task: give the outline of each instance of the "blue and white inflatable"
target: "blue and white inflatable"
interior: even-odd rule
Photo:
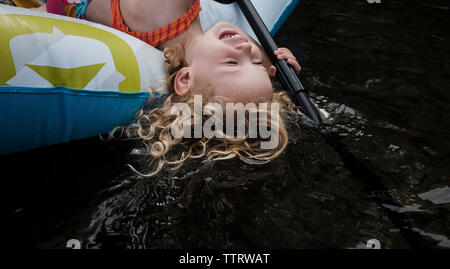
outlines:
[[[162,89],[167,74],[164,68],[162,52],[131,36],[111,28],[98,24],[71,18],[4,5],[0,5],[0,136],[0,154],[6,154],[103,134],[118,126],[132,123],[136,112],[145,106],[150,96],[150,89]],[[201,0],[202,10],[199,16],[204,31],[220,21],[228,21],[240,27],[254,37],[253,32],[236,4],[224,5],[211,0]],[[299,0],[252,0],[272,34],[276,33],[297,4]]]

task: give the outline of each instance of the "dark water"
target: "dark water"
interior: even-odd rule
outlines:
[[[365,185],[365,176],[358,175],[319,134],[304,124],[290,124],[292,140],[283,156],[270,164],[260,167],[248,166],[237,160],[215,164],[212,168],[189,162],[177,175],[164,175],[152,180],[143,180],[134,176],[125,165],[129,163],[139,165],[142,156],[130,154],[135,145],[125,141],[103,142],[96,138],[0,157],[2,175],[1,204],[3,247],[64,248],[68,239],[77,238],[84,248],[363,248],[369,239],[379,239],[383,248],[408,248],[417,247],[450,248],[449,212],[450,208],[450,124],[447,119],[450,114],[450,56],[450,6],[448,1],[392,1],[382,0],[382,4],[369,4],[363,0],[329,1],[303,0],[277,36],[278,44],[292,49],[302,63],[301,79],[319,106],[331,114],[327,121],[340,136],[342,142],[356,159],[386,190],[376,192]],[[399,224],[406,222],[411,228],[407,234]]]

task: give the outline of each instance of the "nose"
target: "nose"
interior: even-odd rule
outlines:
[[[236,49],[239,50],[243,52],[251,53],[252,47],[251,43],[247,41],[243,42],[242,42],[236,45],[235,46]]]

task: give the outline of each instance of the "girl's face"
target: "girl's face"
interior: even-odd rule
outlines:
[[[270,63],[262,48],[243,31],[237,27],[231,24],[222,22],[217,24],[212,28],[206,32],[194,38],[189,45],[186,52],[186,61],[189,66],[185,71],[188,72],[185,78],[186,85],[192,89],[194,84],[196,89],[212,89],[210,95],[214,97],[218,96],[225,97],[228,102],[241,103],[255,103],[270,102],[272,99],[273,90],[270,76],[275,76],[275,69]]]

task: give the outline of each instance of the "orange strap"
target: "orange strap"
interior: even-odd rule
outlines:
[[[154,47],[171,39],[181,34],[187,30],[191,24],[197,17],[200,11],[201,11],[200,0],[196,0],[196,1],[190,9],[178,19],[159,29],[149,32],[136,32],[130,31],[128,27],[124,23],[122,15],[120,11],[119,0],[111,0],[112,20],[112,24],[113,28],[114,28],[131,35],[149,44]]]

